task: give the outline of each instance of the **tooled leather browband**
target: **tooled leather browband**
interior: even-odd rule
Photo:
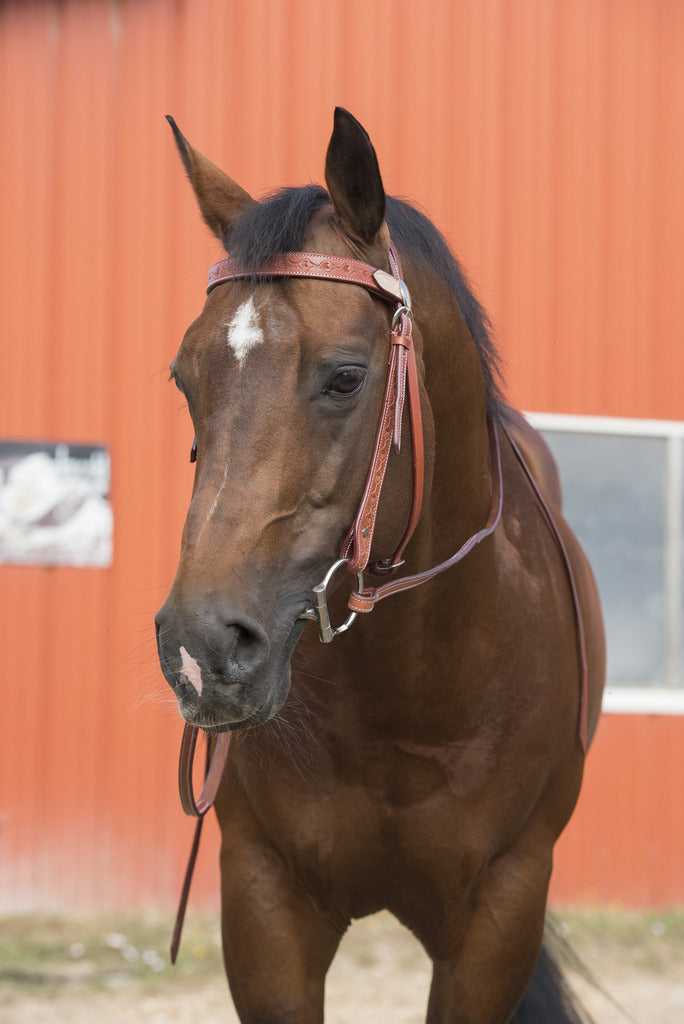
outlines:
[[[349,258],[313,253],[285,252],[274,257],[255,271],[249,270],[230,257],[210,267],[207,288],[207,293],[221,283],[240,279],[260,279],[272,277],[304,277],[356,284],[363,287],[382,298],[400,304],[405,300],[400,280],[391,274],[363,262]]]

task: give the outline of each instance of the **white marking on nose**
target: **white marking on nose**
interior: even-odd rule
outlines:
[[[182,658],[182,662],[181,673],[195,689],[200,697],[203,689],[203,684],[200,666],[197,662],[187,651],[184,646],[180,646],[180,651]]]
[[[262,343],[264,339],[262,330],[259,323],[258,314],[251,295],[238,309],[228,327],[228,345],[233,351],[241,367],[246,356],[251,349]]]

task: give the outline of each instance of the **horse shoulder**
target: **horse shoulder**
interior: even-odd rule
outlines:
[[[548,506],[567,550],[577,589],[586,642],[587,672],[588,730],[589,743],[593,738],[600,714],[605,677],[606,660],[605,640],[600,600],[595,578],[585,553],[563,516],[562,488],[557,465],[549,447],[540,433],[532,427],[520,413],[507,409],[506,428],[518,447]]]
[[[562,508],[562,488],[557,465],[549,447],[541,434],[529,424],[527,420],[517,411],[507,409],[506,418],[507,429],[520,450],[530,471],[548,504],[556,511],[560,512]]]

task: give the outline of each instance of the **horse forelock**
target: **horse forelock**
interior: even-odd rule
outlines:
[[[317,212],[331,201],[327,191],[318,185],[282,188],[253,206],[234,222],[223,242],[229,255],[248,270],[256,272],[274,255],[285,252],[301,250],[308,225]]]
[[[411,260],[419,276],[422,267],[429,268],[445,282],[455,297],[479,355],[486,388],[488,411],[497,417],[506,409],[502,393],[501,361],[494,342],[489,318],[474,294],[460,266],[440,232],[425,215],[407,201],[388,196],[386,202],[386,217],[392,240],[401,254]],[[320,186],[311,184],[307,186],[282,188],[252,207],[234,222],[223,242],[229,254],[248,270],[256,272],[273,256],[283,252],[302,250],[310,221],[331,200],[328,192]]]

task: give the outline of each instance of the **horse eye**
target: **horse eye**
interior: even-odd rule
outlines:
[[[357,367],[350,367],[343,369],[336,373],[325,389],[326,392],[334,396],[346,397],[350,397],[356,394],[360,391],[364,381],[366,372],[363,368]]]

